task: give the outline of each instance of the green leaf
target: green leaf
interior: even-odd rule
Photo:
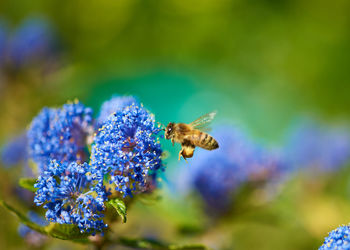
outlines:
[[[158,193],[160,192],[155,191],[151,193],[144,193],[138,194],[137,199],[137,200],[143,204],[148,205],[153,205],[158,202],[162,199],[162,196]]]
[[[170,250],[203,250],[208,249],[207,247],[201,244],[188,244],[184,245],[169,245],[168,248]]]
[[[45,227],[45,230],[50,236],[64,240],[87,240],[88,235],[90,234],[85,233],[81,233],[79,229],[76,225],[68,224],[67,224],[50,223],[49,225]]]
[[[23,224],[36,231],[45,234],[47,234],[44,227],[38,225],[29,220],[29,218],[25,215],[4,201],[2,200],[0,200],[0,205],[1,205],[9,211],[18,217]]]
[[[179,234],[184,235],[198,235],[203,233],[204,232],[204,228],[202,226],[193,224],[183,224],[179,226],[177,230]]]
[[[174,245],[176,244],[168,245],[167,245],[161,242],[155,240],[143,239],[133,239],[122,237],[115,242],[121,245],[136,248],[148,249],[169,250],[203,250],[207,249],[204,245],[198,244]]]
[[[30,159],[29,161],[28,159],[28,165],[29,167],[32,171],[34,175],[38,175],[38,166],[34,161]]]
[[[34,187],[35,182],[36,184],[36,179],[34,178],[21,178],[19,181],[19,186],[32,192],[36,192],[37,188]]]
[[[167,249],[167,247],[163,244],[159,242],[153,240],[141,239],[133,239],[121,237],[121,238],[118,239],[117,243],[121,245],[135,248],[150,249]]]
[[[110,205],[115,209],[122,219],[122,222],[125,223],[126,223],[127,219],[126,215],[127,213],[127,209],[125,204],[124,201],[118,198],[116,198],[111,200],[107,202]]]

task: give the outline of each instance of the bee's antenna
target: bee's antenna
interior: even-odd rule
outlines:
[[[158,121],[158,126],[160,129],[161,130],[165,131],[166,128],[165,125],[159,122]]]

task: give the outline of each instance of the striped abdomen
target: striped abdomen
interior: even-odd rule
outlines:
[[[191,142],[196,146],[209,150],[213,150],[219,147],[218,143],[217,142],[213,137],[206,133],[198,130],[193,130],[191,137]]]

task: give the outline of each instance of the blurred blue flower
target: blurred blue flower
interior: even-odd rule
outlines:
[[[45,242],[46,240],[46,236],[38,232],[31,229],[27,226],[22,224],[20,224],[18,228],[18,232],[20,236],[24,238],[29,244],[33,246],[38,247],[42,246]],[[36,213],[32,211],[29,211],[27,215],[28,215],[29,220],[36,224],[40,226],[44,226],[48,225],[48,221],[44,218]]]
[[[99,126],[101,125],[108,119],[109,115],[121,110],[126,107],[132,105],[132,104],[139,105],[139,102],[135,97],[131,96],[114,96],[109,100],[104,102],[101,107],[99,117],[98,115],[97,121]]]
[[[235,194],[242,185],[247,182],[254,182],[258,183],[262,182],[271,181],[280,177],[284,171],[284,165],[281,159],[254,142],[244,134],[235,128],[230,126],[223,126],[216,129],[212,135],[218,141],[220,148],[210,152],[200,149],[196,149],[195,157],[191,160],[190,166],[186,168],[178,184],[189,191],[193,188],[198,192],[204,201],[208,212],[215,214],[223,213],[230,209]]]
[[[1,160],[2,164],[6,167],[11,167],[16,165],[27,160],[27,137],[25,133],[21,135],[17,137],[16,137],[6,144],[3,147],[1,151]]]
[[[156,176],[156,171],[162,168],[161,156],[162,152],[160,144],[156,137],[160,130],[156,127],[154,117],[145,108],[132,104],[110,116],[97,133],[94,139],[94,145],[92,146],[91,161],[92,166],[96,169],[101,169],[103,173],[110,176],[110,184],[115,184],[115,190],[120,192],[125,196],[132,196],[132,192],[145,192]]]
[[[55,159],[60,162],[68,162],[77,161],[78,163],[82,163],[88,159],[88,154],[86,148],[86,139],[92,127],[92,109],[86,107],[81,103],[76,101],[75,103],[65,104],[62,108],[58,109],[44,108],[33,120],[27,133],[29,151],[29,155],[39,167],[39,171],[44,171],[51,160]]]
[[[0,67],[5,60],[5,55],[8,39],[8,33],[7,26],[6,26],[4,21],[0,20]]]
[[[311,121],[303,121],[293,128],[290,134],[285,147],[286,160],[292,165],[294,169],[299,170],[305,168],[317,169],[318,171],[325,172],[334,171],[344,166],[350,159],[350,135],[349,131],[342,127],[323,127],[315,122]]]
[[[105,209],[104,202],[106,199],[106,195],[102,180],[92,171],[91,166],[86,163],[80,165],[74,162],[61,164],[56,161],[52,161],[46,171],[40,175],[35,186],[37,189],[34,201],[38,206],[42,205],[46,210],[46,218],[50,221],[56,222],[62,224],[75,224],[80,228],[81,232],[86,232],[95,234],[96,231],[101,231],[107,226],[103,221],[103,215],[101,212]]]
[[[240,165],[233,163],[229,162],[227,158],[223,155],[217,154],[218,159],[210,158],[205,161],[206,165],[202,167],[200,171],[195,174],[193,181],[193,185],[195,189],[200,194],[202,198],[205,202],[208,209],[215,210],[226,210],[232,202],[232,198],[233,194],[240,185],[244,182],[246,177],[244,173],[241,172]]]
[[[15,32],[12,37],[9,44],[9,59],[16,67],[24,65],[28,65],[32,63],[43,61],[50,59],[56,53],[57,47],[56,39],[52,30],[52,29],[46,20],[38,18],[30,18],[25,20],[21,25]]]
[[[45,220],[45,218],[32,211],[29,211],[27,215],[30,221],[37,224],[37,225],[41,226],[45,226],[49,224],[47,220]],[[18,231],[21,237],[23,237],[27,236],[30,232],[34,232],[37,233],[37,232],[31,229],[27,226],[22,224],[19,225]]]
[[[332,231],[329,233],[328,237],[326,237],[324,242],[322,246],[318,249],[321,250],[332,250],[337,249],[341,250],[350,249],[350,230],[349,226],[341,226],[336,229]]]

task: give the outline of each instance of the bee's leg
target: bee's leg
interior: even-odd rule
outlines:
[[[180,162],[181,158],[181,155],[183,158],[183,148],[182,148],[179,153],[178,161],[179,160]]]
[[[179,158],[178,158],[180,162],[181,159],[181,155],[183,157],[187,164],[189,162],[187,161],[185,153],[183,147],[179,153]]]
[[[188,163],[187,159],[184,157],[183,157],[186,163]]]
[[[171,140],[173,147],[175,142],[174,139],[174,138],[172,138]]]

